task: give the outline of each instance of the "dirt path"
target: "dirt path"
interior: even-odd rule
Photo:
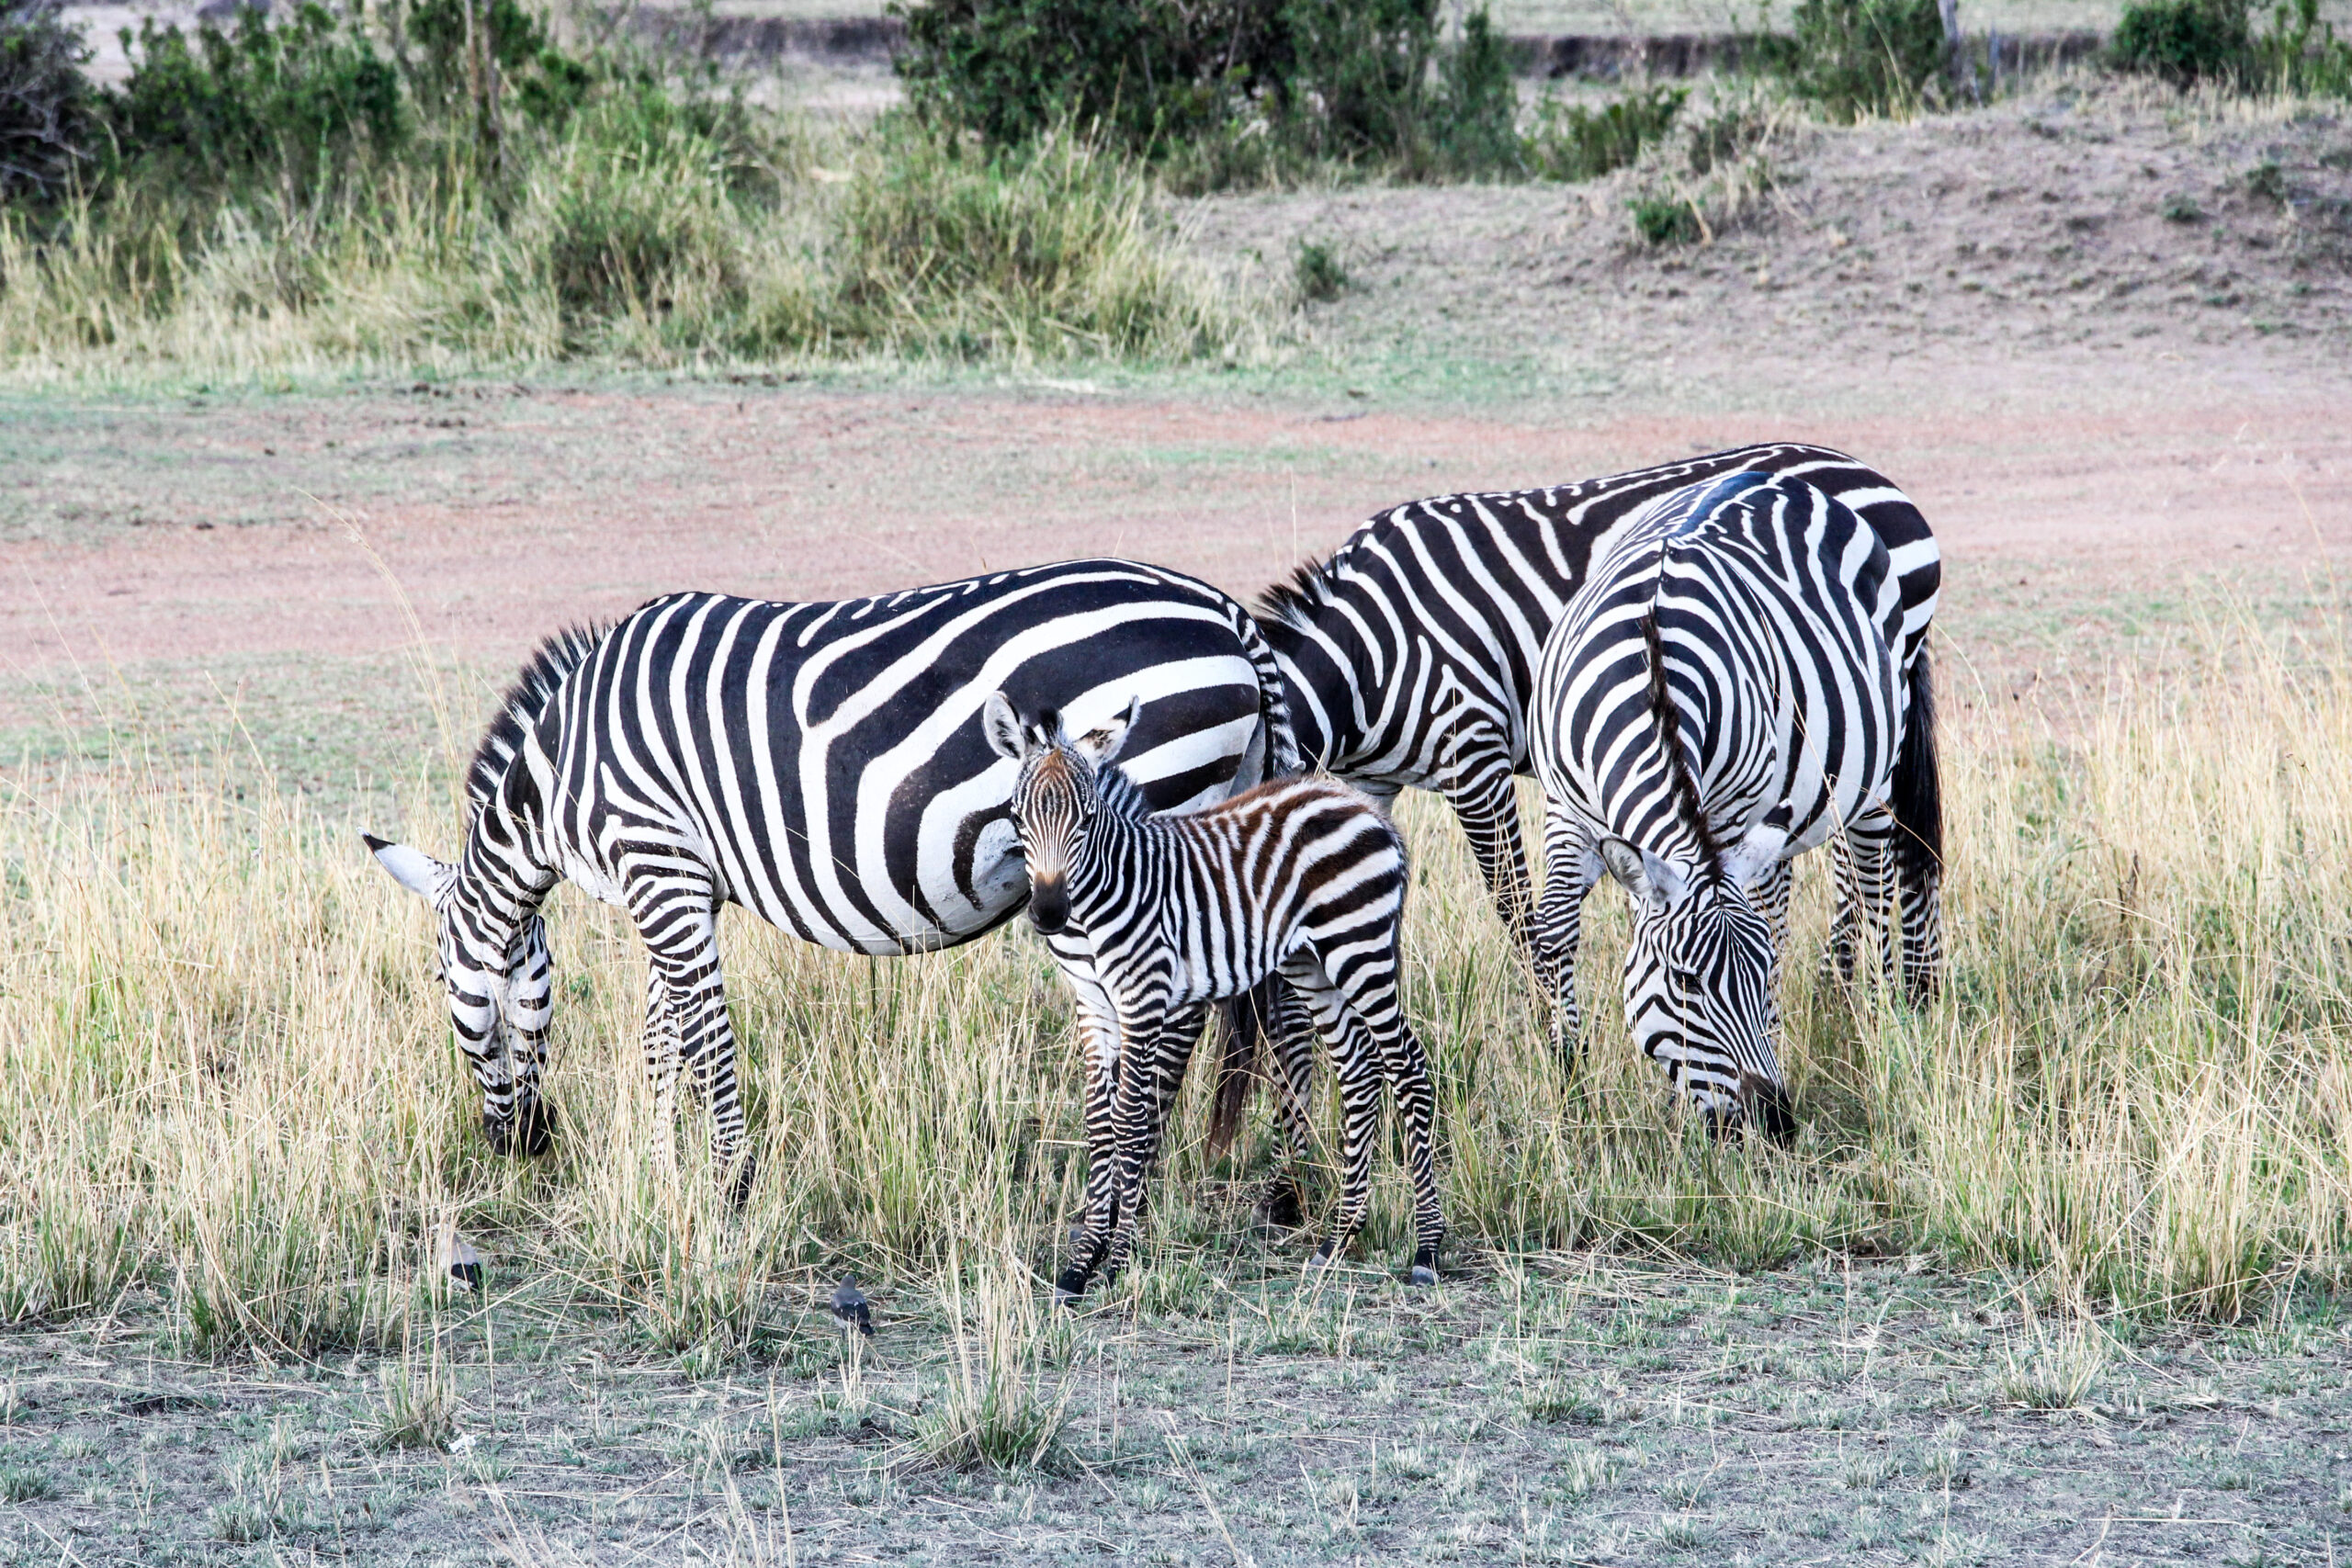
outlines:
[[[2183,570],[2301,568],[2352,545],[2352,377],[2265,374],[2256,350],[2194,356],[2049,355],[2031,367],[1928,361],[1881,376],[1865,390],[1741,387],[1747,408],[1716,415],[1607,404],[1556,411],[1429,411],[1233,395],[1188,400],[1031,388],[914,391],[802,385],[689,385],[543,392],[498,388],[96,409],[45,403],[11,410],[13,487],[0,517],[0,673],[35,679],[62,668],[243,655],[379,656],[413,643],[404,596],[430,645],[463,659],[507,659],[560,622],[616,613],[654,592],[687,584],[788,599],[849,595],[1096,550],[1155,558],[1250,592],[1305,554],[1326,549],[1372,509],[1420,493],[1566,479],[1764,436],[1804,436],[1868,455],[1913,491],[1951,557],[1953,625],[2015,608],[2052,570],[2078,586],[2161,591]],[[1713,404],[1702,373],[1688,401]]]

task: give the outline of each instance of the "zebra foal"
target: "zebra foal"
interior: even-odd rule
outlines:
[[[1395,1090],[1416,1199],[1413,1282],[1433,1284],[1444,1224],[1436,1186],[1433,1142],[1435,1100],[1425,1053],[1400,1012],[1398,936],[1408,872],[1402,838],[1371,800],[1336,781],[1295,778],[1269,783],[1213,806],[1156,815],[1114,762],[1128,738],[1137,708],[1073,739],[1051,707],[1024,721],[1001,692],[989,701],[983,718],[991,746],[1020,767],[1010,804],[1029,874],[1031,918],[1049,936],[1075,923],[1092,944],[1092,980],[1109,995],[1115,1019],[1117,1169],[1107,1187],[1091,1179],[1088,1221],[1056,1288],[1065,1302],[1081,1295],[1099,1267],[1114,1276],[1129,1257],[1157,1144],[1209,1003],[1241,997],[1278,973],[1304,998],[1332,1056],[1343,1112],[1343,1189],[1337,1221],[1313,1258],[1318,1268],[1340,1256],[1363,1227],[1369,1206],[1371,1157],[1384,1081]]]
[[[1546,878],[1534,933],[1555,987],[1564,1039],[1577,1030],[1573,975],[1583,897],[1606,871],[1633,893],[1635,912],[1623,985],[1634,1039],[1717,1130],[1748,1120],[1781,1138],[1794,1130],[1777,1049],[1773,984],[1786,928],[1791,859],[1838,838],[1841,913],[1875,934],[1891,980],[1894,955],[1885,938],[1899,821],[1891,797],[1906,728],[1903,592],[1883,541],[1846,504],[1799,479],[1742,471],[1677,492],[1634,518],[1597,553],[1586,587],[1544,647],[1532,714],[1536,766],[1546,794]]]

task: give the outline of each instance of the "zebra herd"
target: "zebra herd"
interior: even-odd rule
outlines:
[[[607,628],[564,632],[541,646],[501,704],[466,775],[470,821],[454,863],[369,836],[383,867],[433,906],[451,1020],[483,1093],[483,1126],[494,1150],[538,1153],[555,1126],[539,1089],[553,980],[539,907],[561,879],[628,911],[650,953],[644,1043],[656,1101],[668,1111],[684,1077],[709,1101],[714,1152],[740,1202],[752,1186],[716,927],[729,900],[815,943],[880,955],[970,942],[1027,907],[1070,988],[1087,1066],[1088,1213],[1058,1285],[1068,1298],[1126,1259],[1161,1131],[1212,1003],[1227,1016],[1216,1130],[1228,1132],[1268,1037],[1287,1135],[1303,1149],[1316,1035],[1326,1043],[1343,1111],[1343,1196],[1317,1262],[1338,1256],[1363,1223],[1383,1084],[1395,1093],[1416,1189],[1415,1280],[1433,1280],[1441,1237],[1429,1065],[1397,1003],[1405,852],[1385,813],[1402,787],[1433,789],[1453,804],[1503,921],[1551,998],[1566,1066],[1579,1032],[1572,979],[1582,898],[1605,872],[1634,897],[1624,992],[1633,1035],[1712,1128],[1793,1126],[1775,1046],[1774,984],[1794,855],[1827,843],[1838,868],[1832,959],[1849,970],[1865,944],[1897,976],[1887,916],[1900,896],[1900,977],[1917,997],[1940,972],[1940,834],[1927,630],[1939,590],[1940,559],[1922,515],[1884,477],[1837,451],[1787,444],[1752,446],[1560,488],[1433,497],[1382,513],[1251,611],[1200,581],[1128,560],[1073,560],[847,603],[792,604],[686,592],[654,600]],[[1532,771],[1544,785],[1546,879],[1539,903],[1531,886],[1512,780]]]

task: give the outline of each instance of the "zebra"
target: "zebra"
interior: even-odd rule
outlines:
[[[1390,508],[1361,525],[1332,555],[1261,594],[1257,617],[1282,671],[1302,758],[1389,804],[1404,786],[1436,790],[1452,804],[1507,931],[1531,963],[1539,995],[1558,993],[1549,957],[1532,939],[1532,894],[1513,779],[1533,770],[1528,718],[1542,649],[1578,590],[1599,542],[1658,497],[1737,471],[1777,473],[1801,479],[1855,511],[1887,547],[1905,610],[1900,646],[1909,713],[1894,784],[1906,987],[1916,1000],[1934,994],[1942,970],[1941,825],[1931,667],[1925,639],[1940,593],[1940,553],[1924,518],[1906,495],[1880,473],[1843,453],[1813,445],[1775,443],[1741,447],[1565,486],[1431,497]],[[1304,1151],[1312,1067],[1302,1021],[1274,987],[1233,1012],[1218,1077],[1212,1145],[1230,1140],[1249,1095],[1262,1022],[1274,1038],[1279,1097],[1291,1147]],[[1830,960],[1849,972],[1858,911],[1842,903],[1831,931]],[[1573,1070],[1577,1036],[1571,1021],[1555,1017],[1554,1032],[1563,1070]],[[1268,1204],[1271,1217],[1287,1221],[1297,1203],[1288,1179],[1278,1176]]]
[[[1532,770],[1528,717],[1542,649],[1579,590],[1597,544],[1657,497],[1733,473],[1753,471],[1797,477],[1855,511],[1888,548],[1904,610],[1899,656],[1918,724],[1905,730],[1894,793],[1907,977],[1916,996],[1931,994],[1940,975],[1940,824],[1930,667],[1925,640],[1940,590],[1940,553],[1924,518],[1905,493],[1874,469],[1828,447],[1781,443],[1742,447],[1566,486],[1432,497],[1387,509],[1361,526],[1329,557],[1261,595],[1257,617],[1282,671],[1302,757],[1387,803],[1405,786],[1439,791],[1453,807],[1507,930],[1536,963],[1539,989],[1552,986],[1529,939],[1532,897],[1512,779]]]
[[[1304,998],[1330,1050],[1343,1110],[1343,1191],[1335,1224],[1311,1259],[1320,1269],[1340,1255],[1363,1228],[1369,1207],[1371,1157],[1384,1081],[1395,1091],[1416,1199],[1412,1282],[1433,1285],[1444,1224],[1434,1175],[1434,1095],[1425,1053],[1400,1011],[1398,935],[1408,873],[1403,839],[1374,801],[1336,780],[1278,779],[1210,807],[1158,814],[1114,764],[1127,740],[1138,708],[1071,739],[1061,714],[1047,706],[1024,722],[1009,695],[998,694],[984,713],[989,744],[1019,767],[1012,806],[1029,874],[1031,918],[1049,935],[1075,920],[1090,934],[1095,982],[1113,997],[1119,1037],[1118,1183],[1107,1201],[1091,1206],[1073,1256],[1056,1283],[1064,1303],[1080,1297],[1099,1266],[1114,1277],[1127,1261],[1161,1131],[1209,1002],[1238,998],[1277,973]]]
[[[1779,1139],[1794,1128],[1774,1043],[1776,957],[1785,938],[1791,859],[1836,837],[1849,851],[1840,860],[1843,900],[1863,924],[1880,931],[1899,828],[1891,795],[1907,716],[1901,660],[1906,605],[1889,549],[1853,509],[1789,475],[1739,472],[1676,492],[1639,513],[1596,551],[1586,587],[1543,649],[1531,719],[1536,767],[1545,793],[1546,876],[1535,932],[1557,985],[1558,1011],[1575,1025],[1573,972],[1582,900],[1605,870],[1634,894],[1634,919],[1623,987],[1634,1038],[1717,1131],[1748,1120]],[[1893,952],[1880,943],[1892,979]]]
[[[686,592],[653,599],[610,626],[562,632],[542,644],[502,701],[464,777],[470,821],[454,863],[368,834],[366,842],[387,871],[435,909],[440,966],[458,1037],[483,1093],[483,1126],[493,1151],[543,1152],[555,1126],[539,1089],[552,997],[542,901],[561,879],[629,913],[650,953],[644,1045],[656,1102],[672,1111],[682,1068],[710,1103],[713,1150],[741,1202],[752,1184],[717,936],[719,908],[731,901],[813,943],[876,956],[934,950],[973,940],[1015,914],[1026,886],[1008,807],[1015,770],[999,761],[979,731],[982,703],[1001,690],[1080,716],[1109,717],[1114,702],[1143,698],[1125,772],[1155,807],[1203,803],[1296,766],[1283,690],[1269,651],[1245,607],[1193,578],[1125,560],[1086,558],[852,601],[799,604]],[[1050,943],[1080,998],[1081,1035],[1098,1047],[1111,1028],[1083,931],[1073,928]],[[1089,1134],[1098,1172],[1112,1166],[1111,1070],[1097,1049],[1089,1085]]]

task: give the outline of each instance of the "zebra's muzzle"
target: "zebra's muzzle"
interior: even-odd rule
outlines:
[[[1792,1105],[1783,1086],[1751,1073],[1743,1073],[1740,1084],[1740,1095],[1749,1118],[1758,1129],[1776,1143],[1786,1145],[1793,1140],[1797,1126]]]
[[[1070,907],[1067,886],[1059,881],[1046,882],[1033,882],[1029,908],[1030,915],[1037,930],[1047,936],[1060,932],[1069,923]]]

